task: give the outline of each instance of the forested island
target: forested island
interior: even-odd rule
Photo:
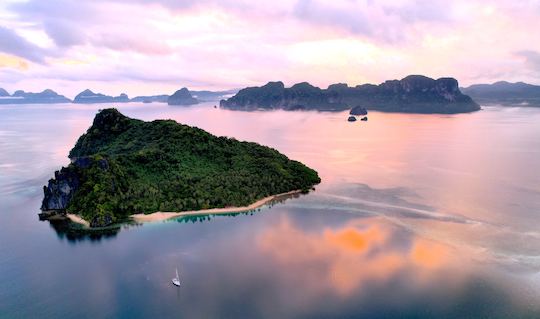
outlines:
[[[242,89],[234,96],[226,100],[220,101],[220,107],[238,110],[275,109],[296,110],[300,109],[326,111],[339,111],[356,108],[362,108],[387,112],[420,113],[432,113],[447,114],[473,112],[480,109],[479,105],[468,96],[461,93],[457,80],[450,78],[433,79],[419,75],[411,75],[399,80],[387,81],[379,85],[367,84],[350,87],[344,83],[330,85],[327,89],[321,89],[304,82],[285,89],[283,82],[271,82],[261,87],[253,87]]]
[[[188,89],[184,87],[184,88],[181,89],[176,91],[173,95],[169,96],[167,100],[168,105],[185,105],[183,106],[197,104],[200,102],[195,98],[193,97]]]
[[[540,86],[522,82],[512,83],[504,81],[500,81],[492,84],[475,84],[461,90],[479,102],[487,104],[499,104],[505,106],[527,106],[540,107]]]
[[[160,211],[182,211],[246,206],[268,196],[296,190],[308,190],[320,181],[317,172],[301,163],[288,158],[274,149],[250,142],[241,142],[231,138],[214,136],[203,130],[178,123],[172,120],[157,120],[149,122],[128,118],[115,109],[104,109],[97,114],[91,127],[79,139],[69,155],[72,163],[55,173],[55,177],[45,186],[41,217],[46,218],[53,215],[69,213],[78,215],[88,221],[91,227],[101,227],[127,219],[131,214],[142,213],[146,214]]]
[[[4,89],[0,87],[0,104],[40,104],[63,103],[71,103],[71,100],[62,95],[60,95],[54,91],[50,89],[46,89],[38,93],[26,92],[22,90],[17,90],[11,95]]]
[[[73,103],[85,104],[104,103],[124,103],[131,102],[127,94],[123,93],[121,95],[114,97],[99,93],[95,93],[88,89],[86,89],[74,97]]]

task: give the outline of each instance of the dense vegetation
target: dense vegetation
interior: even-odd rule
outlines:
[[[61,172],[68,171],[79,178],[77,189],[66,207],[67,211],[82,215],[85,219],[94,221],[93,225],[107,224],[135,213],[150,213],[158,211],[180,211],[232,206],[244,206],[270,195],[301,189],[307,189],[320,182],[317,172],[296,161],[291,160],[274,149],[248,142],[241,142],[231,138],[214,136],[200,129],[179,124],[171,120],[159,120],[148,122],[127,118],[114,109],[106,109],[97,114],[93,124],[79,139],[69,156],[74,162]]]
[[[310,110],[333,111],[341,111],[349,108],[347,104],[342,103],[337,100],[337,94],[316,87],[306,82],[296,84],[289,88],[285,88],[283,82],[279,81],[277,82],[270,82],[263,86],[259,87],[249,87],[241,90],[235,95],[229,99],[220,101],[220,106],[224,108],[244,110],[261,109]]]
[[[527,106],[540,107],[540,86],[524,83],[523,82],[511,83],[502,81],[491,84],[476,84],[463,89],[464,93],[469,95],[476,100],[482,103],[491,104],[498,104],[506,106]]]
[[[461,93],[457,80],[450,78],[433,79],[419,75],[412,75],[399,80],[386,81],[379,85],[366,84],[350,87],[345,83],[331,85],[326,89],[321,89],[304,82],[285,89],[283,82],[270,82],[264,86],[245,88],[229,99],[220,101],[220,106],[224,108],[242,110],[267,109],[275,109],[296,110],[300,109],[326,111],[340,111],[357,107],[373,110],[388,112],[421,113],[436,113],[447,114],[471,112],[479,110],[480,106],[468,96]]]

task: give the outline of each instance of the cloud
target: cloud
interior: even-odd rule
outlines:
[[[354,33],[358,33],[370,36],[373,34],[373,30],[369,23],[368,19],[364,15],[362,11],[340,6],[329,6],[315,0],[299,0],[296,4],[293,11],[295,16],[300,19],[311,23],[318,24],[342,27]]]
[[[46,79],[74,93],[79,91],[83,81],[129,81],[148,91],[158,85],[168,88],[184,81],[200,87],[228,88],[263,84],[270,80],[281,80],[289,84],[306,81],[322,87],[338,81],[351,84],[376,83],[417,73],[433,77],[450,76],[458,78],[463,86],[479,81],[516,80],[535,82],[539,80],[534,52],[540,52],[540,45],[532,40],[529,30],[540,27],[538,7],[528,2],[497,0],[487,4],[478,0],[465,1],[389,0],[293,0],[256,1],[240,0],[107,0],[84,1],[68,0],[29,0],[0,5],[2,23],[0,51],[26,60],[28,64],[18,70],[21,81],[17,86],[36,85],[38,79]],[[3,69],[13,69],[14,61],[9,61]]]
[[[0,26],[0,51],[9,54],[26,59],[33,62],[40,63],[45,63],[45,58],[51,53],[46,50],[30,42],[24,38],[19,35],[14,31],[5,27]]]
[[[337,0],[330,2],[326,2],[319,0],[297,0],[293,13],[296,18],[314,25],[331,27],[344,30],[353,34],[361,35],[379,42],[394,43],[403,42],[412,33],[416,34],[413,27],[417,22],[446,23],[451,22],[451,16],[452,8],[451,3],[439,1],[429,1],[421,0],[402,3],[398,5],[390,1],[383,1],[377,2],[366,0],[353,1],[349,0]]]
[[[392,280],[402,276],[406,273],[411,280],[410,284],[420,287],[430,282],[430,278],[442,271],[447,271],[458,265],[450,247],[415,236],[402,236],[397,229],[376,221],[376,219],[353,219],[343,226],[325,229],[321,232],[308,232],[297,226],[289,218],[281,218],[277,225],[262,232],[256,240],[256,244],[268,257],[267,262],[287,267],[295,276],[292,280],[304,291],[308,291],[311,295],[321,293],[332,293],[342,296],[350,296],[361,291],[368,294],[374,282],[380,285],[391,284]]]
[[[25,59],[22,59],[18,57],[10,55],[0,54],[0,69],[5,68],[11,68],[19,70],[27,70],[28,68],[28,64]]]
[[[540,76],[540,52],[531,50],[525,50],[521,51],[517,51],[515,54],[519,57],[524,58],[525,63],[528,68],[535,74],[539,76]]]
[[[19,17],[20,21],[34,24],[42,29],[54,42],[58,47],[65,48],[80,45],[88,45],[98,48],[105,48],[116,51],[130,51],[153,55],[159,55],[168,53],[172,50],[152,32],[145,17],[148,13],[147,8],[126,3],[122,5],[112,5],[100,1],[90,2],[85,2],[69,0],[51,0],[46,2],[32,0],[27,2],[14,4],[10,7]]]
[[[68,47],[81,44],[84,44],[86,40],[86,36],[78,26],[73,23],[70,23],[66,21],[52,19],[48,19],[43,22],[44,30],[53,40],[57,46],[62,47]]]
[[[389,15],[394,15],[399,17],[404,23],[411,23],[423,21],[438,22],[436,23],[445,22],[449,22],[453,20],[452,14],[453,8],[451,2],[438,0],[415,0],[415,1],[398,4],[392,3],[387,5],[383,5],[383,11]]]

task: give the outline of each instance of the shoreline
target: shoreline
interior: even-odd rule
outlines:
[[[72,222],[80,225],[84,227],[82,228],[86,228],[90,229],[90,223],[86,220],[77,215],[68,213],[67,212],[66,217]]]
[[[149,214],[136,214],[130,215],[130,218],[135,221],[140,223],[164,221],[170,219],[186,216],[207,215],[213,215],[235,213],[240,213],[259,208],[272,201],[279,199],[279,198],[301,193],[301,189],[288,192],[269,196],[259,200],[247,206],[239,207],[233,207],[215,208],[198,210],[177,212],[156,212]]]

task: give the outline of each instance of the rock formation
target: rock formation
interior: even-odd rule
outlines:
[[[440,113],[445,114],[471,112],[480,109],[479,105],[469,97],[460,92],[457,81],[452,78],[442,78],[435,80],[421,75],[412,75],[400,80],[391,80],[378,85],[367,84],[351,87],[344,83],[334,84],[324,90],[313,86],[305,82],[297,84],[289,88],[285,88],[282,82],[271,82],[261,87],[252,87],[240,90],[235,96],[220,102],[222,108],[245,110],[262,109],[283,109],[287,110],[298,109],[329,111],[339,111],[351,108],[351,104],[355,106],[355,112],[363,109],[390,112],[419,113]]]
[[[72,103],[88,104],[101,103],[123,103],[130,102],[129,98],[124,92],[119,96],[114,97],[106,95],[99,93],[95,93],[88,89],[86,89],[77,95]]]
[[[197,99],[193,98],[193,97],[187,88],[183,88],[177,91],[172,95],[169,97],[167,103],[170,105],[193,105],[199,103]]]
[[[7,91],[0,89],[0,104],[40,104],[63,103],[67,103],[71,102],[71,100],[62,95],[57,94],[55,91],[48,89],[38,93],[26,92],[22,90],[18,90],[13,93],[13,95],[9,95]]]

